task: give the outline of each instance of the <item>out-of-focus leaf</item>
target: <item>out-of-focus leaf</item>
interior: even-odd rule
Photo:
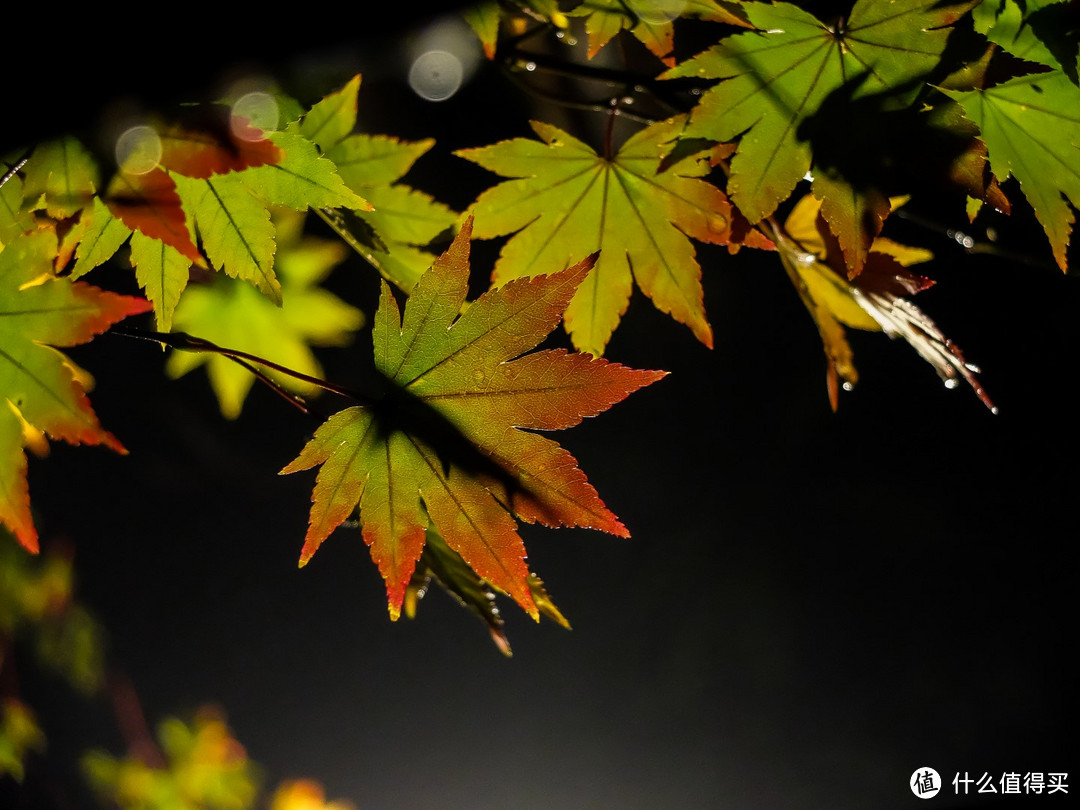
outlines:
[[[277,268],[283,286],[283,307],[278,307],[248,285],[221,276],[187,290],[175,313],[174,326],[219,345],[253,354],[309,376],[322,378],[322,369],[309,345],[342,345],[350,341],[353,333],[363,325],[363,314],[320,286],[333,267],[345,259],[348,250],[342,242],[301,237],[303,216],[279,210],[277,220],[279,241]],[[255,378],[251,372],[225,357],[217,354],[172,351],[165,366],[170,376],[177,377],[205,364],[224,417],[236,418]],[[267,369],[267,375],[287,390],[307,397],[320,389],[296,378]],[[296,220],[288,226],[284,220]]]
[[[26,757],[32,752],[43,752],[46,744],[45,735],[37,723],[34,713],[22,702],[13,698],[6,698],[0,704],[0,777],[9,775],[20,783],[24,777]]]
[[[271,798],[270,810],[356,810],[355,806],[349,802],[342,800],[327,801],[325,797],[325,789],[319,784],[311,780],[294,780],[280,784]]]
[[[157,735],[166,761],[164,767],[155,767],[133,756],[117,758],[99,750],[91,751],[82,758],[82,767],[94,791],[104,803],[126,810],[243,810],[254,806],[257,793],[257,774],[244,749],[232,736],[220,713],[212,709],[202,709],[190,725],[176,718],[168,718],[159,725]]]
[[[142,174],[132,174],[119,172],[112,178],[103,199],[111,213],[127,227],[171,246],[192,262],[201,261],[201,254],[195,244],[195,235],[173,179],[164,169],[156,168]],[[96,208],[93,215],[96,220],[99,216]]]
[[[104,635],[99,625],[82,606],[73,599],[73,578],[70,554],[50,550],[41,558],[31,557],[15,545],[14,539],[0,526],[0,637],[23,640],[34,649],[42,666],[62,676],[76,689],[85,694],[95,693],[104,682]],[[0,649],[0,667],[3,656]]]

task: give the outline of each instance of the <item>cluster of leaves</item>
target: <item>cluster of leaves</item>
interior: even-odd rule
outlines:
[[[965,380],[991,410],[972,363],[910,299],[933,282],[908,268],[929,255],[885,238],[885,220],[908,197],[946,193],[974,220],[984,204],[1009,212],[1012,176],[1046,232],[1052,255],[1063,271],[1080,189],[1076,32],[1068,0],[858,0],[841,15],[816,15],[790,3],[677,0],[485,0],[466,13],[491,61],[511,69],[539,65],[529,44],[581,30],[587,43],[558,67],[623,85],[592,107],[607,119],[601,144],[591,145],[562,126],[534,120],[535,138],[516,138],[455,153],[504,179],[479,195],[465,217],[400,180],[434,144],[356,133],[359,75],[306,110],[281,92],[254,92],[131,128],[118,139],[113,161],[98,159],[73,137],[60,138],[9,158],[0,196],[0,447],[0,518],[30,551],[38,543],[30,514],[24,448],[44,449],[46,437],[124,448],[98,424],[85,398],[87,376],[54,350],[88,340],[127,316],[153,309],[156,331],[141,333],[174,348],[166,367],[175,376],[205,363],[225,416],[236,417],[255,377],[299,403],[323,388],[357,403],[328,418],[285,473],[319,466],[301,566],[336,528],[355,515],[386,584],[390,616],[409,615],[433,578],[480,614],[507,651],[492,593],[506,593],[528,613],[566,623],[527,566],[517,521],[627,533],[565,450],[534,432],[570,427],[662,377],[662,372],[632,370],[602,358],[636,287],[707,346],[713,344],[695,243],[775,252],[817,326],[823,343],[831,403],[858,378],[845,328],[879,331],[908,341],[950,386]],[[358,251],[384,279],[372,332],[374,367],[363,392],[326,383],[310,346],[346,343],[361,326],[364,314],[319,286],[346,251]],[[125,256],[147,300],[101,291],[78,280],[117,255]],[[469,239],[504,239],[486,294],[468,302]],[[715,34],[714,45],[687,57],[678,45],[687,24]],[[303,237],[303,218],[313,210],[342,240],[340,244]],[[614,45],[637,39],[647,60],[611,69]],[[536,348],[562,320],[577,352]],[[631,114],[630,104],[648,95],[665,114]],[[616,145],[615,119],[638,121],[636,131]],[[433,245],[456,230],[452,245],[436,260]]]
[[[567,312],[567,325],[578,348],[601,353],[626,308],[633,280],[660,309],[689,326],[702,342],[711,346],[711,333],[701,303],[700,272],[687,239],[776,249],[822,334],[834,409],[839,381],[849,388],[858,380],[843,326],[884,331],[907,338],[949,384],[965,378],[991,408],[966,362],[928,317],[904,299],[929,286],[929,280],[913,281],[894,256],[885,260],[877,239],[897,200],[925,193],[969,199],[964,209],[973,220],[984,203],[1006,213],[1012,208],[1002,185],[1012,175],[1046,231],[1054,258],[1063,271],[1080,186],[1076,154],[1080,133],[1075,2],[860,0],[840,15],[818,17],[794,4],[775,2],[613,2],[561,5],[551,2],[485,3],[469,17],[491,58],[532,69],[523,19],[541,19],[554,29],[568,25],[567,15],[584,17],[588,60],[602,54],[618,31],[637,38],[656,59],[652,71],[625,76],[626,102],[649,93],[670,104],[676,87],[691,88],[677,115],[644,127],[613,154],[609,143],[601,154],[548,124],[533,124],[543,143],[522,139],[459,153],[510,179],[485,194],[475,203],[478,236],[516,235],[504,246],[496,279],[528,271],[531,257],[602,248],[604,257]],[[804,182],[815,200],[814,228],[830,249],[819,251],[794,236],[775,216],[801,198]],[[677,26],[691,17],[716,24],[717,44],[682,62],[675,59]],[[798,268],[823,270],[828,296]],[[722,190],[704,178],[713,166],[723,170]],[[634,112],[614,97],[608,114]]]
[[[943,196],[974,223],[986,206],[1006,214],[1023,198],[1044,230],[1053,263],[1066,272],[1080,188],[1080,94],[1075,0],[857,0],[839,14],[814,13],[791,3],[727,0],[484,0],[466,12],[489,60],[528,84],[551,66],[605,86],[602,98],[576,102],[603,121],[597,144],[565,122],[531,121],[535,135],[461,149],[455,155],[500,177],[461,214],[402,180],[435,143],[357,133],[358,75],[308,108],[274,88],[198,106],[126,129],[108,157],[67,135],[0,158],[0,653],[9,656],[12,638],[29,635],[42,658],[87,692],[101,685],[100,640],[93,622],[70,598],[70,560],[49,558],[41,569],[23,564],[39,548],[28,488],[26,449],[44,456],[50,439],[126,450],[100,423],[87,400],[92,378],[61,352],[111,330],[172,346],[164,368],[175,377],[204,365],[224,417],[237,418],[256,378],[311,414],[307,399],[329,389],[354,403],[324,420],[283,474],[318,468],[300,561],[304,566],[332,533],[355,519],[385,582],[390,617],[411,616],[433,580],[481,617],[502,652],[510,653],[495,595],[507,595],[529,615],[570,627],[529,565],[518,522],[629,534],[564,448],[537,432],[570,428],[665,376],[603,358],[636,288],[710,349],[713,344],[698,244],[772,252],[819,329],[831,405],[859,379],[846,329],[877,331],[906,340],[950,387],[965,383],[994,411],[974,366],[912,298],[934,282],[911,268],[932,258],[928,251],[889,239],[886,220],[909,200]],[[249,807],[258,793],[255,769],[218,714],[162,723],[152,754],[88,754],[84,768],[100,797],[121,807]],[[21,777],[26,757],[45,743],[32,711],[14,695],[4,694],[0,715],[0,772]],[[313,347],[347,344],[369,320],[373,352],[363,391],[326,382]],[[378,309],[366,315],[322,285],[353,251],[381,276]],[[487,293],[468,301],[472,239],[503,239]],[[274,810],[328,806],[318,786],[298,782],[275,793]],[[133,270],[128,292],[105,290],[82,279],[108,263]],[[561,321],[575,351],[542,345]],[[305,232],[312,214],[340,238],[334,241]],[[681,46],[690,28],[711,44],[696,54]],[[119,322],[153,312],[153,330]],[[617,141],[616,123],[634,122],[633,132]]]
[[[330,418],[286,473],[321,464],[301,565],[330,533],[358,509],[365,539],[386,581],[390,614],[396,619],[411,587],[410,613],[432,577],[484,617],[503,650],[510,651],[489,595],[495,590],[510,595],[534,618],[543,612],[565,623],[525,564],[525,551],[514,518],[551,525],[587,526],[625,536],[627,530],[604,505],[566,451],[526,429],[567,428],[662,376],[662,372],[636,372],[601,359],[553,350],[526,355],[557,325],[571,297],[596,261],[595,255],[564,272],[508,284],[468,303],[470,217],[435,266],[423,246],[455,224],[457,213],[397,181],[432,143],[404,144],[391,138],[354,134],[359,76],[280,129],[258,129],[236,111],[246,105],[200,111],[195,125],[138,127],[103,194],[97,192],[97,163],[71,139],[38,147],[29,156],[26,173],[9,176],[12,228],[2,256],[23,269],[32,246],[36,275],[67,286],[114,255],[126,241],[136,278],[154,309],[158,341],[176,348],[166,366],[176,376],[206,362],[225,416],[237,416],[254,375],[293,394],[296,402],[319,388],[333,388],[361,403]],[[323,381],[308,344],[342,342],[362,324],[362,314],[317,285],[344,256],[338,243],[303,237],[299,209],[312,209],[380,271],[385,281],[374,330],[375,368],[368,392],[348,392]],[[31,549],[28,499],[24,486],[0,513]],[[36,425],[27,402],[51,404],[36,390],[10,400],[16,416]],[[411,294],[402,318],[388,282]],[[125,296],[126,314],[145,310],[143,301]],[[25,276],[12,276],[15,295],[26,296]],[[417,567],[431,532],[433,549]],[[199,335],[167,334],[175,325]],[[51,437],[68,437],[49,425],[43,429]]]

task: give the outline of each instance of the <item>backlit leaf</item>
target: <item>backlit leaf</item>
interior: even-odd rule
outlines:
[[[53,276],[52,264],[58,248],[55,233],[46,228],[20,236],[0,251],[0,519],[28,550],[37,551],[37,536],[30,514],[24,448],[28,432],[36,431],[75,444],[102,444],[119,452],[126,452],[116,438],[101,428],[79,380],[87,376],[54,347],[68,347],[84,343],[123,318],[149,309],[148,301],[104,292],[84,283]]]
[[[975,29],[1008,52],[1022,59],[1061,69],[1077,81],[1077,44],[1080,33],[1076,24],[1076,5],[1068,0],[984,0],[971,11]]]
[[[960,379],[966,381],[985,405],[995,413],[996,408],[975,377],[978,369],[967,361],[958,347],[944,335],[933,321],[907,298],[932,286],[932,280],[907,270],[907,266],[932,258],[928,252],[879,238],[873,244],[862,273],[854,279],[847,278],[835,238],[820,218],[821,203],[808,194],[794,206],[777,241],[777,248],[786,271],[819,330],[827,360],[827,386],[833,411],[837,408],[840,383],[849,390],[859,381],[852,352],[844,330],[844,326],[870,331],[883,331],[892,338],[903,338],[931,365],[949,388],[955,387]]]
[[[686,135],[724,142],[739,138],[738,150],[731,162],[727,193],[752,224],[772,214],[815,163],[805,126],[832,96],[854,101],[874,96],[882,110],[906,107],[938,61],[950,32],[946,27],[967,8],[962,5],[944,5],[934,0],[857,0],[847,19],[826,23],[789,3],[746,3],[741,7],[758,30],[728,37],[711,49],[667,72],[666,77],[692,77],[722,80],[705,93],[692,113]],[[828,200],[827,214],[854,274],[879,228],[883,197],[865,197],[863,188],[852,188],[846,177],[836,174],[821,182],[814,193]],[[813,168],[815,179],[827,169]],[[864,217],[870,226],[869,236],[864,233]]]
[[[417,160],[435,144],[431,139],[411,143],[387,136],[353,133],[357,115],[357,94],[361,77],[355,76],[340,90],[330,94],[316,104],[300,123],[300,133],[318,145],[333,162],[346,186],[370,202],[375,210],[355,209],[348,217],[323,211],[324,218],[389,281],[405,291],[409,291],[436,257],[422,248],[436,237],[454,226],[458,214],[428,195],[399,182]],[[376,240],[357,234],[356,219],[363,225],[372,229]]]
[[[136,232],[131,238],[130,258],[135,271],[137,281],[154,307],[156,324],[158,331],[169,331],[172,327],[173,313],[189,281],[191,262],[171,245]]]
[[[967,117],[979,127],[980,136],[987,146],[990,163],[995,175],[1002,181],[1010,175],[1015,177],[1047,234],[1055,258],[1062,271],[1067,270],[1066,250],[1075,218],[1073,208],[1080,206],[1080,163],[1076,160],[1080,150],[1080,89],[1062,72],[1052,71],[1016,78],[986,89],[964,92],[944,91],[962,105]]]
[[[81,221],[85,227],[76,250],[76,262],[71,273],[72,280],[76,280],[112,257],[133,232],[121,220],[115,217],[99,197],[95,197],[91,208],[84,212]]]
[[[685,121],[679,117],[652,125],[631,137],[610,161],[557,127],[534,121],[533,128],[544,141],[517,138],[486,147],[458,150],[457,154],[511,179],[482,193],[472,207],[478,238],[489,238],[514,233],[501,252],[493,274],[494,284],[567,266],[600,249],[600,257],[566,311],[566,327],[578,349],[601,355],[627,306],[634,281],[658,308],[690,327],[701,343],[712,346],[712,330],[705,317],[700,269],[690,237],[709,243],[727,243],[731,237],[731,209],[722,191],[701,178],[711,170],[707,160],[685,159],[658,173],[660,162],[669,152]]]
[[[371,210],[371,205],[347,187],[338,173],[337,168],[331,160],[320,155],[313,143],[293,131],[286,131],[271,134],[270,139],[283,150],[284,156],[278,163],[249,169],[242,173],[243,181],[266,201],[300,210],[309,208],[342,207],[357,210]]]
[[[242,180],[239,172],[202,179],[193,179],[177,175],[174,179],[180,194],[191,210],[198,228],[202,244],[215,269],[224,271],[231,277],[250,282],[277,304],[281,304],[281,288],[273,269],[275,247],[273,226],[265,203],[257,197]]]
[[[385,393],[375,401],[338,412],[325,423],[283,474],[320,465],[301,563],[306,563],[329,534],[358,508],[364,538],[385,580],[391,617],[397,618],[430,525],[486,582],[510,595],[534,617],[538,615],[514,518],[551,526],[582,526],[626,536],[627,530],[605,506],[567,451],[532,431],[568,428],[620,401],[631,392],[662,377],[664,372],[638,371],[586,355],[550,350],[527,354],[555,327],[569,300],[590,269],[592,257],[563,272],[514,280],[479,297],[458,317],[467,294],[470,222],[466,222],[450,248],[419,281],[401,315],[391,290],[384,282],[373,333],[376,368],[385,381]]]

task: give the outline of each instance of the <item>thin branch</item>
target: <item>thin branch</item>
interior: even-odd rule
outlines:
[[[138,329],[122,325],[114,325],[108,332],[112,334],[159,343],[177,350],[218,354],[236,362],[254,374],[292,404],[309,414],[314,413],[303,399],[296,395],[287,392],[263,373],[252,366],[261,366],[335,394],[349,398],[362,405],[371,405],[378,397],[311,376],[250,353],[219,346],[208,340],[180,332],[161,332]]]
[[[0,181],[0,189],[22,169],[28,161],[29,157],[29,152],[28,152],[20,159],[5,173]]]

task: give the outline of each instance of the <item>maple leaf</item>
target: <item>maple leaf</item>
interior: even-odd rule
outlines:
[[[120,453],[127,452],[112,434],[101,428],[84,392],[85,373],[53,347],[69,347],[85,343],[120,319],[150,309],[146,300],[104,292],[84,283],[53,276],[52,264],[57,252],[57,237],[52,229],[42,229],[19,236],[0,251],[0,521],[12,529],[21,544],[31,551],[37,551],[37,535],[31,518],[24,446],[43,447],[42,434],[74,444],[102,444]]]
[[[686,158],[657,173],[662,159],[666,158],[686,120],[681,116],[646,127],[627,140],[612,159],[604,158],[582,142],[552,125],[533,121],[532,126],[544,143],[520,137],[485,147],[459,150],[455,153],[505,177],[515,178],[483,192],[472,206],[478,238],[491,238],[517,232],[503,247],[493,273],[494,284],[556,268],[562,268],[599,249],[600,258],[576,294],[565,315],[565,325],[577,349],[601,355],[628,304],[634,281],[658,308],[689,327],[703,344],[712,347],[712,332],[704,311],[701,272],[690,237],[717,245],[731,240],[732,218],[729,203],[722,191],[701,178],[712,170],[707,159]]]
[[[14,696],[9,696],[0,700],[0,778],[8,774],[17,782],[22,782],[25,772],[25,762],[31,752],[42,753],[46,746],[46,738],[31,708]]]
[[[657,58],[670,67],[674,65],[674,38],[673,21],[680,18],[693,17],[745,27],[750,27],[737,3],[706,0],[587,0],[568,12],[569,16],[584,16],[588,42],[587,56],[591,59],[620,31],[627,30],[647,47]]]
[[[975,30],[1018,58],[1063,70],[1076,82],[1077,76],[1077,43],[1078,31],[1075,21],[1076,7],[1067,0],[984,0],[971,11]]]
[[[1071,207],[1080,207],[1080,170],[1077,163],[1077,148],[1080,143],[1080,89],[1061,71],[1052,71],[1013,79],[989,88],[964,92],[944,91],[962,106],[967,117],[978,126],[981,138],[986,144],[992,170],[1001,182],[1011,175],[1015,177],[1047,234],[1055,259],[1062,270],[1067,270],[1067,249],[1075,216]]]
[[[363,323],[363,314],[319,285],[334,267],[346,258],[347,247],[341,242],[302,237],[303,215],[284,210],[275,212],[279,248],[277,266],[285,296],[280,308],[247,284],[216,275],[209,283],[189,287],[175,313],[174,326],[211,342],[273,361],[301,374],[321,378],[323,372],[309,345],[343,345]],[[255,378],[251,372],[223,355],[174,350],[167,359],[166,372],[176,378],[206,363],[213,389],[224,417],[232,419],[239,416],[245,398]],[[267,370],[267,376],[286,389],[306,397],[320,390],[294,377]]]
[[[731,162],[727,193],[753,225],[772,214],[812,167],[815,155],[803,130],[828,100],[842,96],[847,102],[873,97],[882,110],[905,108],[938,61],[951,30],[945,27],[971,5],[944,5],[934,0],[898,0],[888,3],[858,0],[846,21],[827,25],[802,9],[787,3],[745,3],[740,7],[758,30],[735,35],[664,74],[664,78],[691,77],[722,80],[706,91],[692,113],[685,135],[724,142],[739,138],[738,150]],[[857,274],[888,210],[885,195],[852,184],[832,167],[813,167],[815,195],[826,200],[823,213],[839,240],[850,271]]]
[[[433,140],[406,142],[388,136],[354,133],[357,116],[357,98],[361,77],[357,74],[339,90],[328,95],[313,106],[300,123],[300,132],[320,147],[333,162],[346,186],[370,202],[374,210],[351,212],[353,217],[374,231],[377,239],[358,237],[356,228],[344,214],[324,209],[320,212],[330,225],[389,281],[408,293],[436,257],[422,248],[457,222],[458,214],[429,195],[398,182],[421,156],[435,144]]]
[[[495,590],[467,564],[463,558],[446,544],[436,531],[429,526],[426,532],[425,544],[405,594],[403,609],[407,618],[414,619],[419,602],[426,594],[433,580],[465,607],[472,611],[485,623],[496,646],[505,656],[512,657],[512,651],[504,627],[504,623],[495,599]],[[527,583],[538,611],[569,630],[571,625],[549,597],[540,578],[530,571]]]
[[[481,42],[485,55],[489,60],[494,59],[502,14],[498,0],[481,0],[462,10],[463,17],[473,30]]]
[[[906,298],[931,287],[934,282],[907,269],[911,265],[929,260],[932,256],[928,251],[903,245],[881,237],[875,240],[862,273],[854,279],[847,279],[835,239],[821,218],[821,202],[807,194],[794,206],[776,243],[784,267],[819,330],[827,358],[827,386],[832,409],[837,410],[840,379],[846,391],[853,388],[858,379],[852,351],[843,326],[869,331],[883,331],[892,338],[901,337],[932,365],[947,387],[954,388],[961,378],[968,383],[982,402],[995,414],[997,409],[974,376],[980,370],[965,359],[960,349],[942,333],[933,320]]]
[[[514,517],[551,526],[581,526],[627,536],[627,530],[603,503],[570,454],[554,442],[530,431],[568,428],[604,410],[636,390],[661,378],[666,372],[634,370],[586,355],[555,349],[528,353],[552,330],[593,263],[593,256],[562,272],[511,281],[482,295],[458,317],[467,293],[471,220],[467,220],[451,245],[417,284],[406,305],[403,319],[389,287],[384,280],[373,332],[376,368],[386,382],[386,394],[378,401],[342,410],[327,420],[283,474],[319,466],[301,564],[305,564],[329,534],[358,508],[364,537],[386,583],[390,616],[397,619],[430,525],[486,582],[508,594],[535,618],[538,614]]]

